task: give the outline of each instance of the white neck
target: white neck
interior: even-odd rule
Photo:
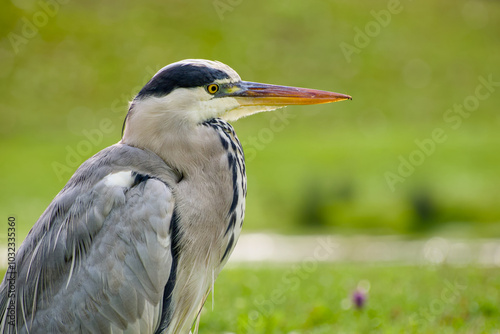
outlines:
[[[167,97],[159,98],[150,97],[143,101],[134,101],[127,117],[122,143],[152,151],[159,156],[170,166],[184,173],[190,173],[204,165],[209,158],[220,152],[220,143],[217,134],[208,127],[201,125],[202,119],[199,111],[190,112],[190,110],[200,110],[200,102],[191,102],[191,105],[173,101],[187,101],[191,99],[178,99],[170,93]],[[211,118],[204,115],[205,119]]]

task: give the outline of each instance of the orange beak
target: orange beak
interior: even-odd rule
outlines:
[[[352,96],[332,92],[303,88],[266,84],[243,81],[228,89],[228,93],[226,96],[236,97],[241,106],[255,106],[259,105],[272,106],[299,105],[305,105],[329,103],[350,99],[351,101]]]

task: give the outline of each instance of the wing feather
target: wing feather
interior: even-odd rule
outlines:
[[[77,333],[118,333],[137,332],[138,327],[144,334],[153,331],[159,319],[164,288],[168,281],[172,264],[171,243],[169,230],[175,203],[171,188],[179,178],[162,160],[152,153],[124,145],[117,144],[101,152],[82,165],[36,223],[16,255],[18,277],[16,281],[17,301],[17,333]],[[8,326],[7,307],[11,300],[8,295],[8,282],[5,278],[0,286],[0,328],[2,333],[10,333],[15,328]],[[112,183],[107,176],[121,172],[120,177],[131,177],[128,184]]]

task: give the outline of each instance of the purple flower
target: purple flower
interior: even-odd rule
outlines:
[[[365,292],[361,289],[356,289],[352,295],[352,301],[356,308],[358,309],[362,309],[367,299],[367,293]]]

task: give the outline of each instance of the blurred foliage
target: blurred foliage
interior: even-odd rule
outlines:
[[[500,91],[499,86],[468,115],[450,124],[444,118],[447,111],[476,93],[480,76],[500,82],[500,2],[487,0],[401,1],[398,13],[390,15],[383,25],[374,18],[388,8],[388,1],[226,1],[60,1],[11,0],[4,3],[0,12],[0,137],[3,162],[0,166],[0,211],[4,215],[17,215],[20,235],[25,234],[80,163],[101,149],[118,141],[128,102],[156,70],[169,63],[186,58],[217,59],[230,65],[246,80],[325,89],[353,95],[354,100],[331,105],[292,107],[272,113],[261,114],[236,122],[234,126],[248,154],[248,192],[246,229],[270,229],[281,232],[308,231],[310,226],[348,233],[361,230],[371,233],[407,233],[460,222],[465,234],[499,236],[500,205],[499,115]],[[407,160],[418,147],[415,142],[431,138],[434,129],[443,129],[445,137],[411,174],[391,189],[386,180],[387,172],[398,173],[402,157]],[[358,30],[372,29],[366,46],[360,48]],[[358,51],[346,58],[341,47],[342,43],[358,46]],[[39,25],[34,36],[29,35],[28,23]],[[113,125],[97,133],[103,119]],[[13,34],[26,39],[12,44]],[[67,167],[57,172],[54,163]]]

